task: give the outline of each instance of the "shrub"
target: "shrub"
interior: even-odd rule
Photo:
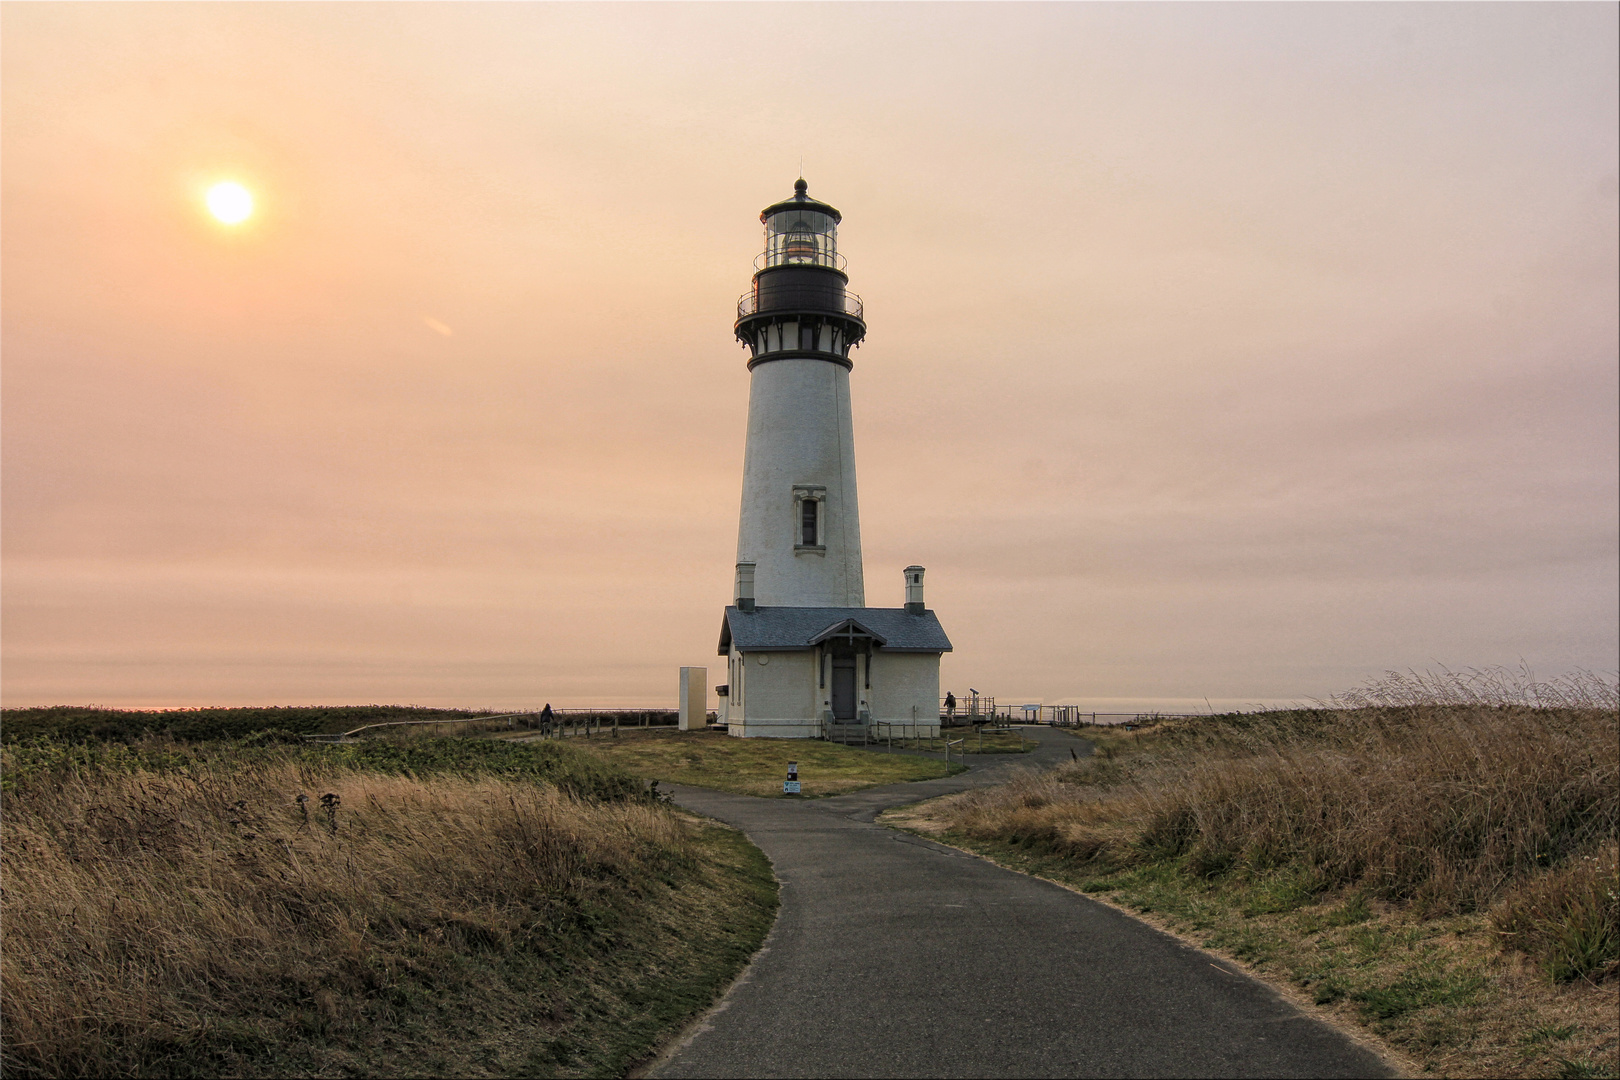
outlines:
[[[1512,888],[1491,914],[1491,921],[1507,946],[1534,957],[1556,982],[1612,975],[1620,965],[1620,847],[1610,843],[1594,854],[1580,856],[1551,871],[1536,876]]]

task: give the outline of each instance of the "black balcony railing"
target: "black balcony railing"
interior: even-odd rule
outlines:
[[[841,312],[864,322],[863,302],[857,294],[845,292],[841,300]],[[738,319],[745,318],[759,313],[758,295],[752,291],[742,295],[739,299],[737,307]]]

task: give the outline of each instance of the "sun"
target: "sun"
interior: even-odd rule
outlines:
[[[240,184],[228,181],[216,184],[208,190],[206,198],[208,209],[217,220],[228,225],[236,225],[246,220],[253,212],[254,204],[252,193]]]

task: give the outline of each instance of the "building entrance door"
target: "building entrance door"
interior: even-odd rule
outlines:
[[[856,661],[854,656],[833,656],[831,663],[832,668],[831,705],[834,719],[843,722],[853,721],[857,718],[856,675]]]

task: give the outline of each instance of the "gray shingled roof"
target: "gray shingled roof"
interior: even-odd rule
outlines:
[[[952,651],[952,645],[931,608],[914,616],[902,608],[763,607],[747,612],[731,606],[726,608],[720,636],[719,655],[728,655],[733,643],[742,651],[778,651],[808,649],[852,620],[860,631],[871,634],[883,649],[890,651],[935,652]]]

